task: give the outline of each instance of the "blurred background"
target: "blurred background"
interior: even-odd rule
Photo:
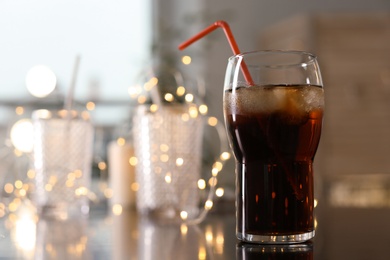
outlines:
[[[184,75],[184,81],[207,107],[207,114],[223,122],[222,105],[223,82],[227,59],[233,54],[222,31],[218,30],[181,52],[177,50],[177,45],[216,20],[226,20],[230,25],[242,52],[260,49],[305,49],[316,53],[323,68],[325,87],[333,90],[340,87],[332,75],[332,68],[342,74],[340,70],[349,68],[348,77],[340,78],[340,85],[353,79],[353,84],[349,84],[347,91],[352,88],[353,97],[360,97],[361,89],[352,87],[366,84],[368,80],[359,81],[354,77],[371,70],[375,84],[387,87],[390,83],[390,27],[389,20],[390,0],[328,0],[291,0],[287,1],[247,0],[238,2],[231,0],[195,0],[187,1],[173,0],[93,1],[5,0],[0,3],[0,144],[10,149],[10,130],[19,119],[30,118],[32,109],[62,107],[73,80],[75,79],[74,103],[78,108],[89,110],[96,130],[95,150],[96,164],[106,161],[106,143],[117,138],[118,132],[130,130],[133,110],[139,104],[148,100],[136,91],[138,84],[149,68],[163,64],[167,64]],[[331,160],[336,160],[348,143],[339,148],[333,142],[335,138],[332,134],[343,125],[338,125],[341,119],[331,128],[325,128],[320,154],[335,154],[334,158],[323,156],[318,165],[325,166]],[[221,177],[223,185],[234,187],[233,163],[229,161],[230,165]],[[387,112],[373,123],[376,129],[384,129],[390,125]],[[387,155],[389,135],[381,131],[382,144],[387,146],[379,153]],[[360,66],[351,68],[349,63],[337,63],[345,57],[355,59]],[[370,166],[369,171],[388,171],[387,164],[382,163],[375,169]],[[332,97],[326,102],[331,111],[337,111],[338,107],[332,104]],[[356,135],[352,142],[364,139],[368,131]],[[368,61],[372,51],[376,53],[374,65]],[[346,110],[349,116],[357,108],[353,105]],[[215,145],[210,137],[206,144],[206,149]],[[320,169],[335,173],[333,167]],[[38,82],[39,88],[34,90],[34,83]],[[364,118],[357,118],[356,121],[364,122]],[[373,108],[372,113],[376,115],[377,108]],[[28,136],[22,129],[22,136]],[[351,56],[343,57],[344,52]],[[375,125],[379,121],[384,124]],[[334,96],[342,95],[335,92]]]

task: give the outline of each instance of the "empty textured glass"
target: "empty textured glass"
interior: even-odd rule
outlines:
[[[165,218],[174,218],[178,216],[184,211],[189,220],[197,216],[199,209],[199,192],[197,183],[200,178],[202,141],[203,131],[203,121],[201,117],[192,117],[186,112],[182,106],[169,106],[152,113],[147,106],[140,106],[134,118],[134,144],[136,157],[138,158],[138,164],[136,170],[136,179],[139,185],[139,189],[137,195],[137,207],[140,212],[161,216]]]
[[[91,168],[93,140],[93,127],[89,120],[88,114],[74,111],[70,114],[66,110],[52,112],[47,110],[38,110],[33,113],[34,136],[33,167],[35,173],[33,195],[33,201],[40,214],[49,217],[64,219],[79,215],[79,213],[85,214],[89,212],[89,204],[87,196],[89,191],[91,176]]]

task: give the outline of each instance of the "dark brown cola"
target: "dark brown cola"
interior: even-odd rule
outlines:
[[[314,230],[314,218],[313,161],[320,139],[322,122],[323,96],[322,88],[315,86],[297,86],[271,86],[242,88],[226,92],[224,97],[225,119],[229,140],[236,159],[236,185],[237,233],[238,237],[250,235],[269,236],[275,236],[306,233]]]

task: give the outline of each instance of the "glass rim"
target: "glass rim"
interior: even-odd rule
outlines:
[[[294,50],[282,50],[272,49],[268,50],[257,50],[239,53],[228,58],[229,62],[233,60],[243,60],[247,56],[253,56],[261,54],[266,55],[274,54],[275,55],[283,55],[290,54],[302,57],[306,57],[306,59],[301,61],[302,62],[292,62],[289,64],[255,64],[247,63],[245,64],[249,67],[269,67],[278,66],[276,67],[283,66],[293,66],[300,65],[305,63],[308,64],[317,62],[317,56],[314,54],[308,51]]]
[[[76,120],[80,119],[81,120],[87,121],[91,120],[89,112],[85,110],[81,111],[74,109],[70,110],[72,111],[68,111],[65,109],[37,109],[32,111],[31,119],[34,120],[51,120],[55,119],[66,120]]]

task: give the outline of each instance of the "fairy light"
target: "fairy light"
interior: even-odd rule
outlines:
[[[106,198],[111,198],[113,195],[113,190],[109,187],[107,182],[99,182],[99,183],[98,187],[100,191],[104,194]]]
[[[174,96],[170,93],[166,93],[164,97],[165,100],[169,102],[175,101],[174,100]]]
[[[189,103],[193,102],[194,98],[195,97],[191,94],[189,93],[185,95],[185,98],[186,102],[190,102]]]
[[[56,257],[57,256],[57,252],[54,247],[53,244],[49,243],[45,246],[45,248],[46,252],[53,257]]]
[[[103,161],[102,161],[98,163],[98,167],[100,171],[101,170],[102,171],[107,169],[107,164]]]
[[[213,202],[211,200],[207,200],[205,203],[205,208],[206,210],[210,210],[213,206]]]
[[[179,96],[183,96],[184,95],[186,91],[185,87],[181,86],[179,86],[176,91],[176,94]]]
[[[209,125],[214,127],[215,126],[218,124],[218,119],[215,117],[209,117],[207,121],[207,122]]]
[[[23,189],[20,189],[18,193],[20,194],[17,194],[21,197],[25,197],[27,194],[27,190]]]
[[[15,198],[8,206],[8,208],[10,212],[14,212],[17,211],[21,203],[20,199],[19,198]]]
[[[224,236],[223,231],[219,230],[216,235],[215,241],[215,245],[216,253],[222,255],[224,250]]]
[[[137,100],[138,103],[140,104],[144,104],[147,100],[147,99],[144,95],[140,95]]]
[[[73,187],[75,183],[74,184],[74,180],[67,180],[65,183],[66,187],[71,188]]]
[[[6,183],[4,186],[4,190],[7,194],[11,194],[14,190],[14,185],[13,185],[10,183]]]
[[[166,183],[170,184],[172,181],[172,177],[170,172],[169,172],[165,175],[165,179],[164,177]]]
[[[94,102],[90,101],[91,102],[87,102],[86,107],[87,110],[89,111],[93,111],[94,110],[96,106]]]
[[[79,187],[79,188],[75,190],[75,195],[78,196],[86,196],[88,193],[88,189],[85,187]]]
[[[212,176],[216,177],[221,170],[222,170],[223,166],[223,164],[221,162],[217,161],[213,164],[212,171]]]
[[[217,178],[214,176],[210,178],[208,183],[209,183],[210,186],[213,187],[217,185]]]
[[[156,104],[152,104],[149,109],[150,111],[154,113],[155,112],[158,110],[158,105]]]
[[[169,155],[165,154],[161,154],[160,157],[160,161],[163,162],[168,162],[169,160]]]
[[[30,184],[28,183],[23,183],[22,189],[29,190],[30,186]]]
[[[184,159],[182,158],[177,158],[176,161],[176,166],[180,166],[179,167],[183,165],[184,163]]]
[[[199,246],[198,256],[198,260],[205,260],[206,258],[206,248],[202,245],[203,246]]]
[[[189,114],[187,113],[183,113],[181,117],[182,121],[187,122],[190,118]]]
[[[220,159],[223,161],[226,161],[230,159],[231,158],[231,154],[228,152],[224,152],[220,155]]]
[[[160,146],[160,150],[163,152],[168,152],[169,150],[169,146],[166,144],[161,144]]]
[[[18,149],[14,149],[14,151],[13,151],[15,156],[17,157],[21,157],[23,154],[23,152],[22,151]]]
[[[71,111],[65,110],[67,109],[63,109],[59,111],[58,110],[58,115],[62,118],[68,118],[69,114],[73,117],[76,117],[77,115],[77,111],[73,110]],[[39,114],[40,118],[44,118],[43,117],[47,118],[49,117],[46,117],[50,115],[50,111],[44,110],[43,109],[42,113]]]
[[[53,187],[53,185],[48,183],[45,185],[45,190],[48,192],[52,191]]]
[[[215,193],[217,197],[222,197],[224,194],[224,189],[222,188],[218,188]]]
[[[128,93],[130,97],[130,98],[134,99],[139,96],[142,92],[142,87],[140,85],[136,85],[134,86],[130,86],[128,89]]]
[[[180,214],[180,216],[182,220],[186,220],[188,217],[188,212],[184,211],[181,211]]]
[[[67,178],[68,180],[72,180],[72,181],[76,179],[76,176],[74,172],[70,172],[69,174],[68,172]]]
[[[81,114],[80,113],[82,119],[86,120],[90,120],[90,113],[87,111],[82,111]]]
[[[16,187],[14,188],[21,189],[23,186],[23,182],[20,180],[16,180],[14,186]]]
[[[120,146],[124,146],[126,142],[126,141],[123,137],[119,137],[117,140],[117,144]]]
[[[18,217],[16,215],[12,213],[11,212],[8,216],[8,218],[9,222],[14,223],[15,223]]]
[[[191,64],[192,59],[191,58],[190,56],[186,55],[182,57],[182,62],[184,65],[188,65]]]
[[[0,203],[0,218],[4,217],[6,212],[5,209],[5,205],[2,203]]]
[[[49,183],[53,185],[55,185],[56,184],[58,179],[57,180],[57,176],[53,175],[52,174],[49,178],[48,184]]]
[[[19,106],[15,108],[15,113],[18,115],[23,115],[24,113],[24,108],[21,106]]]
[[[203,104],[199,106],[199,111],[202,115],[206,115],[208,113],[208,109],[207,105]]]
[[[188,226],[185,224],[181,224],[180,229],[181,233],[183,236],[187,235],[188,231]]]
[[[212,232],[212,228],[209,224],[206,228],[205,233],[205,238],[208,244],[211,244],[214,238],[213,231]]]
[[[113,190],[109,188],[104,189],[103,191],[105,198],[109,199],[113,197]]]
[[[74,172],[76,178],[81,178],[83,176],[83,172],[79,169],[76,169]]]
[[[199,179],[197,183],[198,185],[198,187],[200,190],[204,190],[206,187],[206,181],[203,179]]]
[[[149,84],[153,87],[157,85],[158,83],[158,78],[157,77],[153,77],[149,80]]]
[[[216,169],[218,172],[222,170],[223,166],[223,164],[221,162],[217,161],[213,164],[213,169]]]
[[[150,82],[146,82],[143,86],[143,89],[147,91],[150,91],[152,89],[152,85],[150,84],[148,83]]]
[[[133,183],[132,183],[130,187],[131,187],[131,190],[136,192],[137,191],[139,190],[139,184],[135,182]]]
[[[38,113],[39,118],[46,119],[48,119],[52,117],[52,112],[46,109],[41,109],[36,112],[37,113]]]
[[[197,118],[198,116],[198,110],[195,106],[191,106],[189,109],[189,114],[191,118]]]
[[[27,177],[30,179],[34,179],[35,177],[35,171],[31,169],[30,168],[27,172]]]
[[[144,84],[144,89],[147,91],[149,91],[157,84],[158,80],[156,77],[154,77],[152,78]]]
[[[131,158],[130,156],[129,163],[131,166],[136,166],[138,164],[138,160],[137,157],[132,156]]]
[[[123,209],[122,205],[118,204],[114,204],[112,207],[112,211],[114,215],[118,216],[122,214],[123,210]]]

